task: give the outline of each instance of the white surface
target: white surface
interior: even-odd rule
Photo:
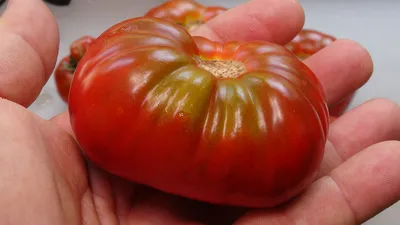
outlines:
[[[400,26],[400,1],[394,0],[383,0],[379,1],[365,0],[341,0],[337,1],[321,0],[300,0],[306,11],[306,22],[305,27],[318,29],[333,34],[338,37],[353,39],[364,45],[371,52],[375,65],[374,75],[368,83],[357,94],[351,106],[356,106],[374,97],[386,97],[400,103],[400,55],[400,34],[398,30]],[[72,0],[72,4],[68,7],[62,7],[50,6],[57,18],[60,28],[60,50],[59,59],[68,54],[68,47],[71,42],[83,35],[97,35],[113,24],[124,19],[141,15],[150,7],[157,4],[163,0]],[[44,88],[40,97],[30,108],[44,118],[49,118],[65,110],[66,106],[57,95],[53,78],[51,78]],[[365,224],[372,225],[399,225],[400,204],[396,204]],[[232,7],[246,1],[244,0],[236,0],[232,1],[226,0],[199,0],[203,3],[222,5],[228,7]]]

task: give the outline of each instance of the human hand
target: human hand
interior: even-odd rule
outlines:
[[[43,120],[26,109],[35,99],[54,68],[58,46],[58,32],[55,20],[41,0],[11,0],[7,11],[0,20],[1,43],[7,43],[0,46],[0,97],[0,132],[0,178],[2,190],[0,199],[0,224],[9,224],[165,224],[232,224],[235,219],[237,225],[263,224],[293,224],[299,221],[306,224],[360,224],[400,199],[400,113],[398,104],[382,99],[377,99],[367,102],[338,118],[331,126],[324,160],[318,177],[309,189],[292,201],[278,208],[270,209],[248,210],[217,206],[196,202],[167,194],[128,182],[106,173],[89,162],[85,162],[73,137],[67,114],[62,114],[49,121]],[[299,4],[290,0],[253,0],[228,11],[193,32],[215,40],[264,40],[283,44],[291,40],[302,27],[304,20],[303,12]],[[321,80],[328,104],[334,104],[363,85],[369,78],[372,72],[372,61],[365,49],[350,40],[339,40],[305,61]],[[267,11],[262,9],[265,4],[270,6]]]

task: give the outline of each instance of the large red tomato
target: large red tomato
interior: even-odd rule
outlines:
[[[263,42],[231,42],[222,44],[200,37],[192,37],[183,27],[165,20],[144,17],[126,20],[110,28],[96,39],[78,65],[70,91],[69,108],[71,123],[77,139],[87,157],[107,171],[132,181],[147,185],[166,192],[211,203],[252,207],[275,206],[297,195],[312,182],[319,168],[323,155],[329,123],[329,117],[321,86],[315,75],[291,52],[282,46]]]
[[[68,100],[69,91],[74,73],[77,65],[82,57],[85,53],[89,45],[93,42],[94,38],[89,36],[83,36],[72,43],[70,47],[70,55],[65,57],[60,61],[56,67],[54,74],[55,81],[58,93],[65,102],[69,101]]]

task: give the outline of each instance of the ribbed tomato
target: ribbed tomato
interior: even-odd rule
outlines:
[[[187,30],[191,31],[203,24],[212,18],[218,15],[227,10],[226,8],[219,6],[205,6],[193,0],[173,0],[171,1],[167,1],[155,7],[150,9],[145,15],[146,16],[155,17],[159,18],[166,19],[179,24],[186,28]]]
[[[71,123],[78,142],[88,158],[110,173],[170,193],[211,203],[252,207],[262,207],[275,206],[288,200],[298,194],[311,183],[319,168],[323,155],[329,123],[329,117],[321,86],[315,75],[291,52],[282,46],[263,42],[241,42],[217,43],[201,37],[193,37],[182,27],[169,21],[148,17],[128,19],[113,26],[96,39],[78,65],[70,91],[69,108]]]
[[[330,35],[321,32],[316,30],[308,29],[303,29],[286,47],[293,52],[300,58],[303,59],[307,58],[312,55],[324,48],[336,40],[336,38]]]
[[[72,43],[70,47],[70,55],[63,58],[58,64],[54,72],[54,76],[57,89],[59,94],[66,103],[68,100],[69,91],[74,73],[77,65],[82,57],[85,53],[89,45],[93,42],[94,38],[87,36],[83,36]]]

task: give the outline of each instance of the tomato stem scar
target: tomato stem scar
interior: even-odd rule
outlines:
[[[245,66],[245,65],[241,62],[233,60],[229,60],[209,59],[205,59],[199,56],[195,56],[194,59],[199,67],[204,69],[208,71],[218,78],[235,78],[248,71]]]
[[[202,21],[194,21],[192,22],[191,22],[185,25],[185,28],[190,32],[194,31],[196,29],[202,25],[203,24],[205,23]]]

